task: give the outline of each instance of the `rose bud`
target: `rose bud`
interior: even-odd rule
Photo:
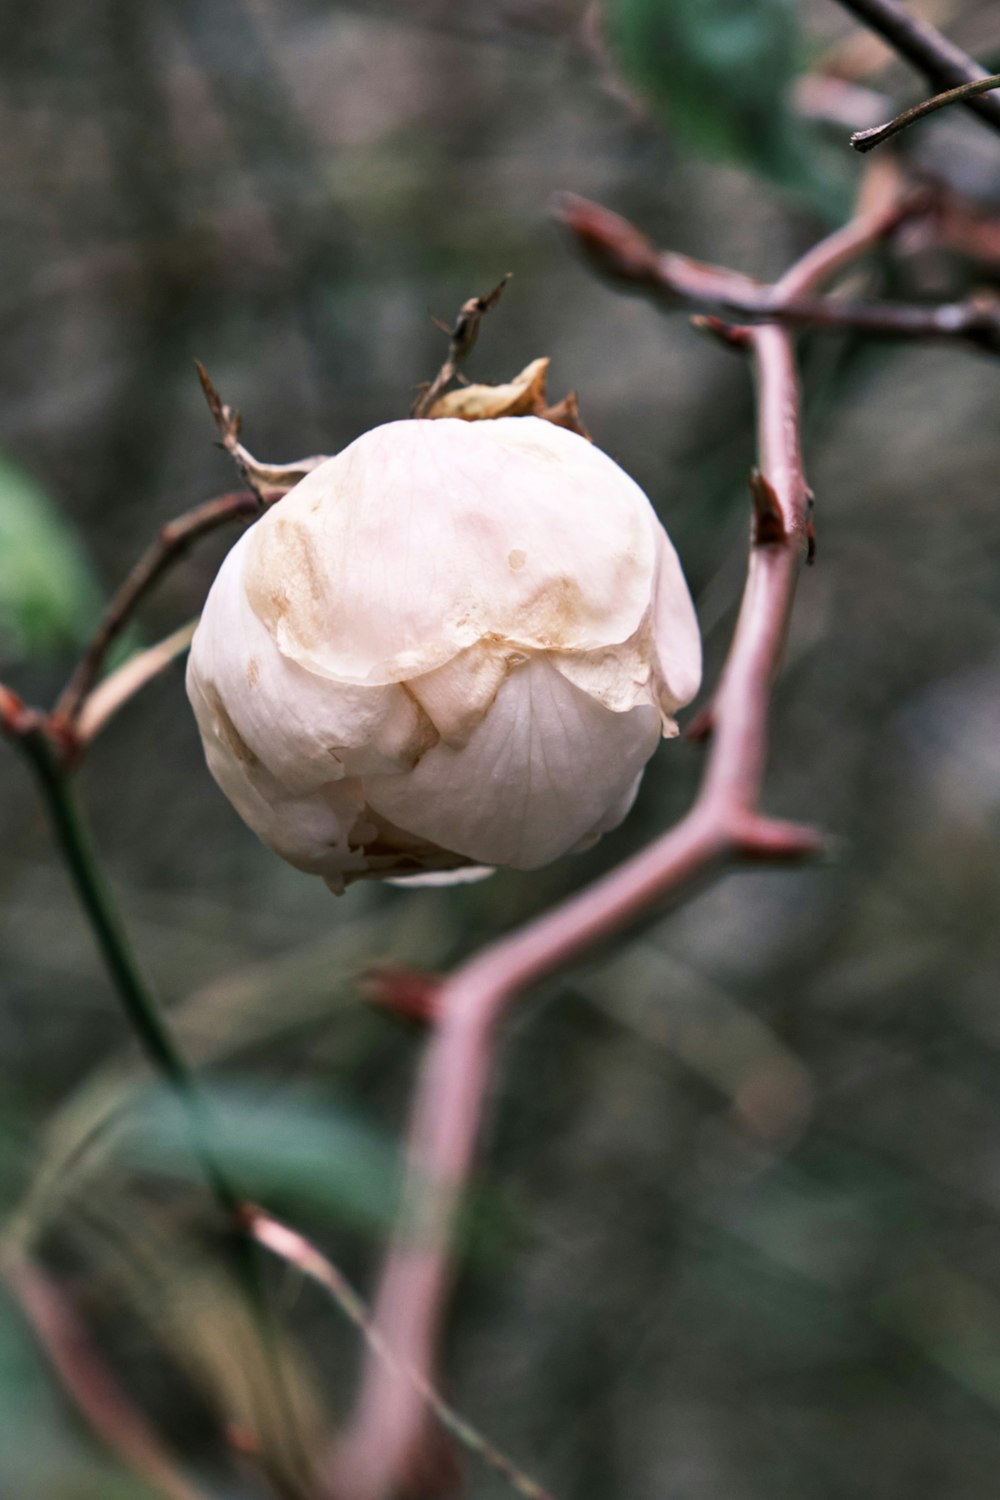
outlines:
[[[701,651],[695,613],[676,553],[643,492],[612,460],[582,437],[534,416],[472,422],[450,419],[396,421],[369,432],[304,478],[235,544],[214,582],[193,642],[186,680],[211,772],[238,812],[264,842],[299,869],[321,875],[339,893],[353,878],[453,871],[461,879],[480,866],[538,867],[590,844],[624,819],[658,739],[678,733],[673,715],[700,686]]]

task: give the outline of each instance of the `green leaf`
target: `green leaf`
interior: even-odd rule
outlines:
[[[314,1213],[363,1230],[387,1230],[395,1218],[400,1199],[401,1166],[396,1146],[347,1106],[307,1096],[277,1097],[250,1083],[212,1087],[205,1116],[210,1123],[212,1151],[240,1195],[277,1212]],[[204,1172],[193,1154],[189,1124],[173,1096],[156,1090],[138,1106],[124,1154],[135,1165],[172,1177],[200,1181]]]
[[[82,549],[70,525],[63,519],[39,484],[27,472],[0,456],[0,660],[10,660],[80,642],[93,624],[99,602],[99,592]]]
[[[736,161],[783,182],[797,182],[804,176],[799,131],[787,101],[800,53],[793,9],[787,0],[606,0],[610,43],[626,76],[665,117],[676,134],[708,155]]]

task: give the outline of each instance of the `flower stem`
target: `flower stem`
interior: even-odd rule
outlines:
[[[271,1369],[270,1392],[261,1398],[260,1413],[265,1426],[273,1419],[286,1436],[293,1468],[301,1474],[309,1468],[301,1447],[291,1395],[284,1375],[277,1333],[268,1305],[258,1251],[247,1224],[245,1203],[220,1162],[212,1142],[213,1124],[207,1099],[191,1067],[173,1039],[154,992],[141,969],[72,786],[70,776],[41,720],[23,727],[15,738],[33,767],[51,819],[54,833],[103,959],[134,1032],[151,1066],[162,1078],[182,1110],[189,1130],[191,1149],[226,1224],[225,1251],[230,1270],[244,1298]],[[304,1490],[279,1473],[270,1474],[280,1494],[298,1497]]]
[[[102,956],[134,1032],[154,1070],[160,1074],[184,1110],[191,1131],[192,1147],[220,1209],[231,1220],[239,1217],[241,1201],[218,1162],[210,1143],[205,1100],[190,1068],[171,1035],[151,987],[139,965],[68,776],[42,725],[29,728],[18,741],[34,768],[59,845]]]

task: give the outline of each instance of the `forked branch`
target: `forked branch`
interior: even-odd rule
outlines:
[[[991,352],[1000,353],[1000,304],[994,296],[972,297],[960,303],[924,305],[877,301],[855,302],[812,294],[808,280],[800,286],[762,284],[744,275],[672,252],[659,252],[649,239],[625,219],[585,199],[566,194],[557,202],[557,214],[593,267],[617,285],[644,294],[667,311],[691,306],[730,318],[828,330],[854,330],[872,337],[899,339],[964,340]],[[830,238],[835,250],[835,270],[893,232],[903,222],[921,214],[931,206],[926,194],[908,196],[882,211],[858,220]]]
[[[451,1239],[458,1200],[472,1166],[485,1101],[495,1033],[506,1007],[523,989],[553,974],[648,910],[680,895],[729,862],[743,860],[795,861],[816,856],[823,844],[816,830],[768,818],[760,810],[767,751],[767,722],[771,685],[779,664],[799,571],[808,549],[810,497],[803,473],[799,441],[798,387],[790,335],[773,324],[729,330],[731,340],[748,349],[758,392],[758,471],[754,479],[749,569],[731,648],[715,697],[707,765],[697,800],[683,820],[642,852],[561,906],[488,947],[441,982],[425,1011],[433,1027],[418,1080],[409,1136],[410,1174],[407,1203],[376,1294],[375,1325],[396,1362],[427,1382],[433,1374],[437,1335],[452,1276]],[[327,1491],[338,1500],[384,1500],[415,1461],[424,1431],[425,1409],[413,1381],[402,1381],[389,1364],[369,1354],[353,1421],[331,1459]],[[805,257],[769,292],[778,307],[802,298],[897,221],[893,214],[841,230]],[[713,272],[737,284],[734,273]]]

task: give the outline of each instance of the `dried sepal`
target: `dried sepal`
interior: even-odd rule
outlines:
[[[549,405],[546,391],[549,357],[542,357],[534,360],[510,382],[498,385],[470,384],[450,392],[439,398],[426,414],[428,418],[455,418],[467,421],[476,421],[519,416],[537,416],[589,439],[589,435],[581,422],[576,394],[572,392],[555,405]]]
[[[258,460],[239,442],[242,420],[239,410],[224,403],[201,362],[196,360],[196,367],[209,409],[220,435],[221,446],[231,455],[241,475],[263,504],[270,504],[284,496],[308,474],[325,462],[330,455],[314,455],[286,464],[270,464]]]

